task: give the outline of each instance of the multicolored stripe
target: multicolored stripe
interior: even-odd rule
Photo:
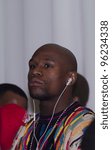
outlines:
[[[73,150],[79,150],[80,145],[82,137],[85,131],[94,118],[94,113],[90,110],[86,108],[79,105],[78,102],[75,102],[74,104],[69,107],[68,108],[66,112],[61,116],[62,113],[55,114],[51,124],[44,137],[40,140],[39,147],[42,147],[42,150]],[[18,147],[17,145],[17,150],[36,150],[36,148],[34,148],[35,143],[36,144],[33,140],[34,139],[33,135],[34,125],[33,120],[26,125],[26,129],[23,135],[23,136],[19,142]],[[46,118],[42,120],[44,120],[45,121],[40,123],[40,122],[35,125],[37,125],[36,128],[37,133],[36,134],[38,141],[39,139],[44,132],[47,125],[46,122],[49,123],[49,117]],[[37,120],[39,116],[40,115],[37,115]],[[58,119],[59,117],[60,116],[62,117],[58,120]],[[58,121],[57,123],[57,119]],[[42,131],[43,133],[41,133]]]

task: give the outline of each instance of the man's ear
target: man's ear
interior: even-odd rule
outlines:
[[[76,82],[77,78],[77,72],[70,72],[69,75],[69,79],[67,80],[71,79],[70,85],[72,85]]]

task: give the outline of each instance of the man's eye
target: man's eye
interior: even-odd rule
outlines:
[[[35,64],[30,64],[29,67],[30,69],[34,69],[35,68]]]
[[[52,66],[51,65],[47,63],[48,64],[44,64],[44,68],[48,68]]]

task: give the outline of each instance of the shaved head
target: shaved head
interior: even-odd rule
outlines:
[[[38,49],[36,51],[33,56],[38,55],[39,52],[42,51],[50,52],[54,53],[55,56],[58,57],[58,61],[60,57],[60,61],[64,63],[63,64],[64,66],[62,67],[66,66],[66,69],[69,71],[73,71],[77,72],[77,61],[75,57],[71,51],[66,48],[56,44],[46,44],[42,46]]]

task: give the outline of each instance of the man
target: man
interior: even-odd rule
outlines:
[[[75,84],[77,77],[77,62],[75,56],[67,49],[61,46],[54,44],[47,44],[40,47],[33,55],[29,62],[28,85],[30,94],[33,99],[40,101],[40,113],[35,116],[33,120],[26,125],[26,129],[20,141],[18,142],[17,149],[38,150],[69,150],[79,150],[81,141],[84,132],[91,122],[93,120],[94,116],[93,112],[83,107],[81,107],[76,98],[74,101],[73,92],[73,85]],[[34,107],[35,109],[35,104]]]
[[[11,148],[13,140],[17,133],[20,127],[20,126],[24,125],[24,121],[26,116],[27,102],[27,97],[25,93],[22,89],[17,86],[13,84],[5,83],[1,84],[0,85],[0,146],[1,150],[9,150]]]

